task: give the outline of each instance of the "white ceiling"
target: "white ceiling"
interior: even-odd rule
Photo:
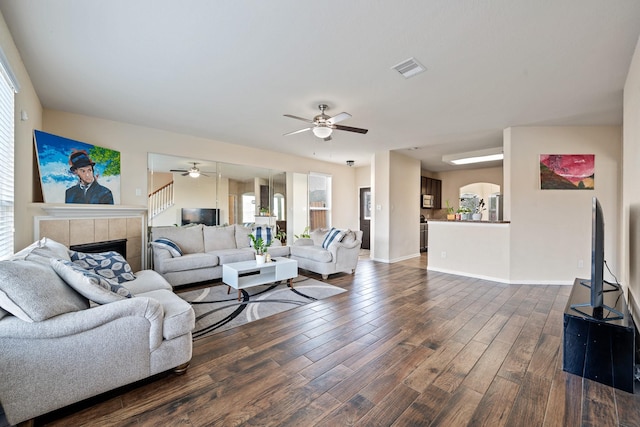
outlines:
[[[502,145],[503,128],[524,125],[609,125],[622,123],[622,90],[640,31],[640,1],[630,0],[327,0],[320,2],[293,0],[193,0],[188,2],[171,0],[0,0],[0,7],[44,107],[162,129],[343,164],[354,159],[356,166],[369,164],[373,152],[396,150],[421,160],[423,168],[437,172],[452,168],[441,162],[441,155]],[[349,112],[353,117],[340,124],[370,129],[366,135],[336,130],[331,142],[325,142],[306,132],[286,137],[282,134],[306,127],[304,122],[282,116],[286,114],[312,118],[321,102],[329,105],[328,115]],[[390,67],[413,56],[428,70],[407,80]]]

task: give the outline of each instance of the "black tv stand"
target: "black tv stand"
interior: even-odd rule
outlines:
[[[635,327],[621,290],[604,293],[605,308],[601,310],[595,309],[585,302],[590,300],[590,289],[580,283],[585,279],[575,279],[564,313],[563,356],[563,370],[625,391],[630,393],[634,393],[635,337]]]

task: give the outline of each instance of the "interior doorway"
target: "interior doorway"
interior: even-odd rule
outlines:
[[[370,233],[371,211],[371,191],[370,187],[360,188],[360,200],[359,204],[360,206],[360,217],[359,221],[360,225],[360,230],[363,232],[361,249],[370,249]]]

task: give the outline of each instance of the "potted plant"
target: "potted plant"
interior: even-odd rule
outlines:
[[[475,207],[472,215],[472,219],[475,220],[481,220],[482,218],[482,211],[486,210],[484,209],[485,204],[483,199],[481,199]]]
[[[460,216],[460,219],[463,220],[470,220],[471,218],[471,209],[470,209],[466,207],[460,207],[457,212]]]
[[[261,238],[257,238],[252,234],[248,234],[251,240],[253,245],[253,247],[256,251],[256,260],[257,264],[261,264],[265,263],[267,252],[267,248],[270,246],[271,242],[267,242]]]
[[[278,230],[276,234],[275,233],[275,238],[276,238],[280,241],[282,245],[286,245],[286,242],[287,236],[285,231],[280,229],[280,227],[278,227]]]
[[[307,239],[311,237],[309,233],[310,229],[310,227],[308,226],[306,226],[303,231],[300,235],[294,235],[295,238],[300,239],[307,238]]]
[[[446,201],[447,211],[447,220],[455,220],[455,211],[453,207],[451,206],[450,205],[449,200]]]

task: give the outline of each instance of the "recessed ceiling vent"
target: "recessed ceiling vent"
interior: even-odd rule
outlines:
[[[392,68],[400,73],[403,77],[408,78],[412,77],[422,72],[426,71],[426,67],[419,63],[416,59],[412,57],[392,67]]]

